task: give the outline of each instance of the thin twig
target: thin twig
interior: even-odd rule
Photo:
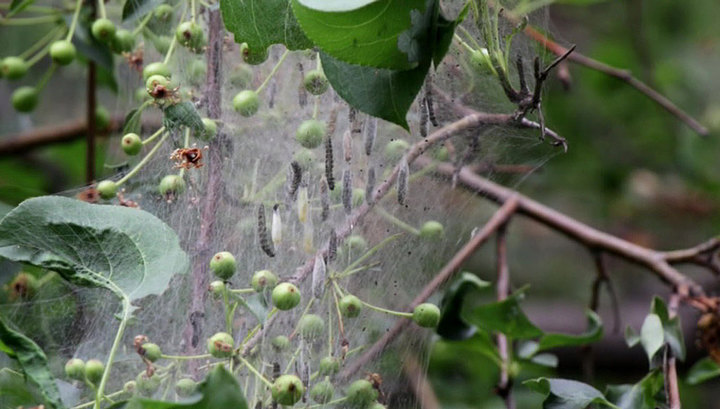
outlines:
[[[665,356],[663,368],[664,374],[666,396],[669,409],[681,409],[676,363],[676,358],[673,354],[672,350],[667,344],[665,347]],[[671,295],[668,307],[669,318],[672,318],[676,316],[681,296],[676,292]]]
[[[498,228],[497,235],[497,247],[496,251],[497,265],[497,281],[496,288],[498,301],[502,301],[506,299],[510,292],[510,276],[507,258],[507,244],[506,240],[507,222],[506,222]],[[513,380],[510,376],[509,369],[511,362],[509,355],[510,346],[507,337],[503,334],[497,333],[497,340],[498,350],[502,364],[500,376],[500,380],[497,387],[497,393],[504,401],[507,409],[515,409],[515,402],[512,395],[512,384]]]
[[[431,384],[427,379],[427,373],[420,365],[416,356],[409,352],[403,360],[403,367],[404,373],[417,400],[420,404],[420,409],[440,409],[441,407]]]

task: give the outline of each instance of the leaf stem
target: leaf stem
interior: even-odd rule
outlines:
[[[162,353],[161,358],[165,359],[180,360],[184,360],[203,359],[210,358],[213,356],[209,354],[193,355],[167,355],[163,354]]]
[[[420,234],[419,230],[404,222],[393,215],[389,213],[384,209],[378,206],[374,207],[375,212],[388,221],[400,228],[416,236]]]
[[[169,133],[164,133],[162,137],[152,149],[135,167],[116,183],[117,186],[120,186],[136,174],[146,164],[159,149],[159,148],[163,143],[167,137]]]
[[[104,396],[103,393],[109,377],[114,357],[121,342],[124,331],[131,316],[131,306],[129,298],[123,295],[122,302],[122,317],[112,346],[107,360],[101,380],[96,392],[96,396],[94,408],[96,409],[100,409],[101,402]]]
[[[107,15],[105,7],[104,0],[98,0],[98,3],[100,15],[101,18],[106,19],[107,17]]]
[[[74,12],[72,21],[69,29],[67,35],[66,40],[69,41],[72,39],[75,30],[77,26],[78,19],[80,11],[82,6],[83,0],[76,0],[75,10]]]
[[[62,30],[62,27],[56,27],[50,30],[41,38],[31,46],[21,53],[18,57],[25,59],[29,58],[32,54],[40,49],[51,41],[57,36],[58,32]]]
[[[28,17],[20,18],[8,18],[0,19],[0,26],[4,25],[11,26],[16,26],[31,25],[48,23],[58,21],[58,15],[47,15],[45,16]]]
[[[142,142],[143,146],[144,145],[148,144],[158,137],[165,129],[165,127],[164,126],[159,129],[152,135]]]
[[[270,73],[265,79],[261,85],[256,89],[255,93],[260,93],[265,86],[269,83],[269,81],[274,75],[278,70],[281,65],[282,64],[289,53],[289,50],[286,49]]]
[[[271,387],[274,385],[266,378],[249,362],[240,355],[242,354],[237,354],[235,357],[241,361],[248,369],[251,372],[259,379],[269,387]]]
[[[132,32],[133,35],[138,35],[143,29],[147,24],[153,15],[152,11],[146,15],[140,23]]]

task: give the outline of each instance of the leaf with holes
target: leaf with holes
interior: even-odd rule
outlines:
[[[44,398],[47,405],[52,408],[62,408],[63,406],[58,388],[48,366],[47,357],[40,347],[31,339],[12,329],[0,318],[0,351],[4,352],[11,358],[17,362],[27,378],[37,385]]]
[[[283,44],[289,49],[294,50],[311,48],[313,44],[305,35],[299,25],[292,11],[289,0],[220,0],[220,7],[224,23],[227,29],[234,34],[234,38],[237,43],[247,43],[250,49],[263,50],[273,44]]]
[[[30,264],[58,272],[65,279],[79,285],[104,288],[131,302],[149,295],[159,295],[166,289],[172,277],[187,270],[189,265],[188,257],[180,247],[178,238],[172,229],[156,217],[142,210],[127,207],[91,204],[69,198],[54,196],[45,196],[26,200],[4,217],[0,223],[0,257]]]

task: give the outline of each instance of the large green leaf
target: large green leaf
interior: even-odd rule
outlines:
[[[524,385],[537,392],[546,396],[543,402],[543,409],[584,409],[593,404],[603,405],[616,408],[618,407],[608,401],[601,392],[589,385],[577,381],[553,378],[538,378],[525,381]]]
[[[539,344],[538,351],[558,347],[562,347],[583,345],[598,341],[602,338],[603,332],[603,326],[600,318],[596,313],[589,309],[586,313],[588,320],[588,329],[583,334],[575,335],[550,333],[545,335],[540,339]]]
[[[47,357],[39,346],[29,338],[18,332],[10,328],[0,317],[0,349],[17,362],[21,368],[26,377],[38,386],[44,398],[47,405],[52,408],[63,408],[63,406],[58,388],[48,366]]]
[[[658,393],[663,390],[663,379],[662,374],[658,371],[652,371],[635,385],[609,385],[606,392],[606,398],[621,409],[654,409],[662,406],[656,397],[660,394]]]
[[[543,332],[530,321],[522,310],[519,303],[519,299],[523,294],[520,292],[516,292],[504,300],[479,306],[472,309],[463,311],[462,318],[467,322],[489,332],[499,332],[504,334],[511,338],[520,339],[533,338],[542,336]]]
[[[436,331],[441,337],[451,340],[462,340],[472,337],[476,329],[462,320],[461,313],[464,302],[468,294],[475,294],[478,290],[489,287],[490,283],[480,279],[475,275],[464,271],[453,283],[445,293],[441,305],[442,314],[439,322]]]
[[[32,407],[43,401],[43,397],[39,392],[35,385],[29,384],[25,378],[21,373],[14,371],[9,368],[2,368],[0,371],[0,396],[2,397],[0,407],[5,408]]]
[[[180,402],[170,402],[160,401],[136,397],[128,401],[119,403],[110,407],[113,409],[120,409],[124,408],[131,409],[247,409],[248,406],[240,386],[233,375],[225,369],[223,365],[218,365],[211,371],[203,382],[198,385],[197,392],[187,400]]]
[[[686,380],[689,385],[695,385],[720,376],[720,366],[708,356],[696,362],[690,369],[689,369]]]
[[[234,34],[234,38],[237,43],[247,43],[251,50],[264,50],[272,44],[283,44],[291,50],[312,48],[313,44],[305,35],[293,15],[289,0],[220,0],[220,7],[224,23],[227,29]]]
[[[46,196],[26,200],[0,221],[0,257],[27,263],[58,272],[64,278],[80,285],[106,288],[118,295],[131,301],[163,292],[174,274],[183,273],[188,269],[188,257],[180,247],[178,239],[173,230],[159,219],[147,212],[137,209],[118,206],[95,205],[68,198],[55,196]]]

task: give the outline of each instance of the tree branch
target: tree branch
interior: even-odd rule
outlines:
[[[506,243],[507,221],[497,229],[497,247],[496,251],[497,265],[497,300],[502,301],[506,299],[510,292],[510,278],[509,269],[507,261],[507,241]],[[507,338],[504,334],[498,333],[497,338],[498,351],[502,364],[500,378],[497,388],[497,393],[504,401],[507,409],[515,409],[515,402],[512,395],[512,379],[509,373],[509,366],[511,362],[509,355],[510,346]]]

